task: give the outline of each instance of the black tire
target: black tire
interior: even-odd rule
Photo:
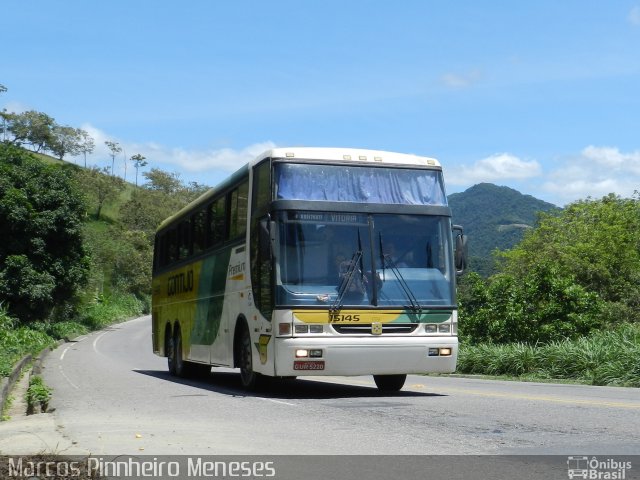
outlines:
[[[169,329],[168,329],[165,335],[165,349],[167,356],[167,360],[169,373],[173,376],[177,376],[176,369],[176,358],[175,339],[173,335]]]
[[[166,339],[166,348],[168,360],[168,368],[171,375],[179,377],[193,377],[195,378],[204,377],[210,373],[211,369],[211,365],[195,363],[183,360],[182,355],[182,342],[180,330],[178,328],[174,334]]]
[[[180,329],[178,328],[175,332],[173,338],[174,365],[174,375],[178,377],[185,377],[187,373],[187,369],[186,364],[182,357],[182,342]]]
[[[396,392],[401,390],[406,380],[407,374],[396,374],[394,375],[373,375],[374,380],[380,392]]]
[[[241,329],[237,345],[238,351],[238,366],[240,369],[240,377],[242,386],[246,389],[252,391],[257,389],[261,382],[261,375],[253,370],[252,348],[250,334],[246,326]]]

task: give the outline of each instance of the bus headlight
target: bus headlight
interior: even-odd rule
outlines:
[[[296,324],[294,328],[296,334],[303,334],[308,333],[309,329],[309,326],[305,324]]]

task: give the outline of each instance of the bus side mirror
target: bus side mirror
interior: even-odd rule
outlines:
[[[454,260],[456,272],[459,275],[463,273],[467,266],[467,257],[468,253],[467,240],[467,236],[463,232],[463,227],[455,224],[452,228],[454,235],[455,241]]]

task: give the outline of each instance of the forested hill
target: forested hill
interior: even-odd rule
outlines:
[[[449,204],[452,210],[454,223],[463,226],[469,238],[469,254],[471,261],[471,269],[485,275],[491,273],[491,255],[493,250],[497,248],[502,250],[511,248],[522,239],[525,231],[535,225],[538,212],[546,212],[560,209],[554,205],[549,203],[521,193],[513,189],[488,183],[480,183],[461,193],[455,193],[448,196]]]

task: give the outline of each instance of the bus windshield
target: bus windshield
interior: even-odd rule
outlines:
[[[276,199],[346,202],[377,204],[446,206],[447,202],[441,171],[428,169],[376,167],[358,165],[353,167],[338,165],[280,163],[275,165],[275,173]]]
[[[450,218],[441,216],[286,211],[279,213],[279,253],[276,259],[276,302],[282,306],[309,306],[334,308],[338,306],[359,307],[379,306],[399,308],[411,307],[416,309],[433,306],[451,306],[455,304]]]

